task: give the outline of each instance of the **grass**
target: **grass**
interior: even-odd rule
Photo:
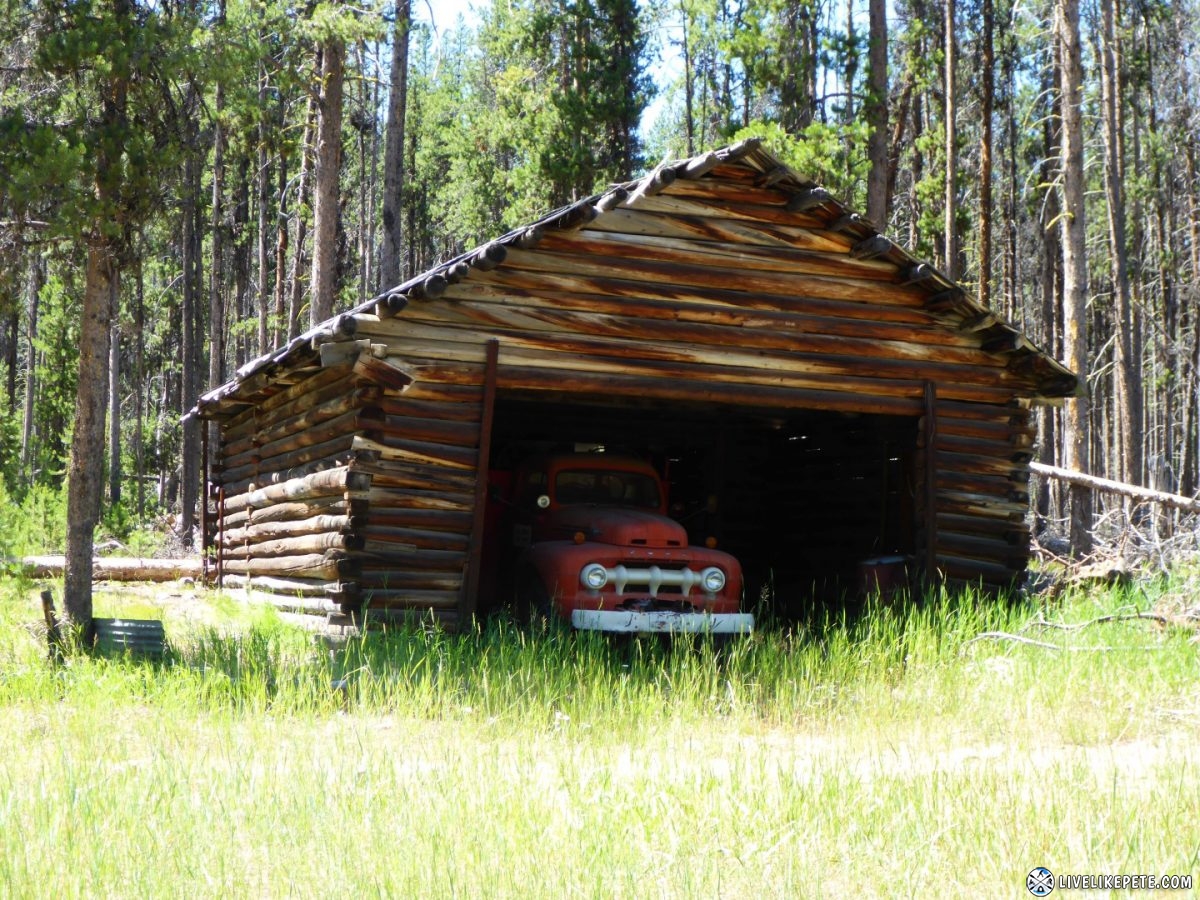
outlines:
[[[968,642],[983,631],[1017,632],[1037,610],[962,597],[874,610],[855,621],[836,620],[799,631],[763,631],[717,658],[710,648],[615,643],[557,632],[529,635],[500,626],[461,638],[426,629],[370,636],[333,648],[259,610],[190,590],[100,595],[97,615],[164,616],[174,652],[165,664],[82,658],[52,669],[35,632],[36,593],[11,581],[0,590],[0,896],[147,896],[628,897],[1021,896],[1027,871],[1041,864],[1058,873],[1200,874],[1200,764],[1193,751],[1200,712],[1197,647],[1187,632],[1123,623],[1033,637],[1085,649],[1057,652],[1005,642]],[[1080,622],[1133,603],[1145,609],[1168,583],[1141,591],[1069,596],[1049,618]]]

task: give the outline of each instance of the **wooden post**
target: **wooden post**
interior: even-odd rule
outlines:
[[[936,552],[937,542],[936,499],[937,450],[936,395],[936,385],[928,380],[924,387],[925,419],[924,429],[925,465],[925,532],[926,536],[925,557],[925,576],[927,585],[933,585],[937,578]]]
[[[204,584],[208,582],[210,551],[212,547],[212,539],[208,512],[211,481],[209,463],[209,430],[208,423],[204,423],[200,429],[201,435],[201,489],[199,493],[200,497],[201,551],[201,579]]]
[[[220,545],[224,545],[225,522],[224,508],[225,498],[225,490],[223,485],[218,487],[216,505],[219,537],[218,546],[216,552],[216,586],[218,590],[223,590],[223,559]]]
[[[484,386],[474,499],[473,522],[471,530],[467,564],[460,601],[459,628],[470,622],[478,609],[478,593],[481,575],[481,562],[487,501],[488,474],[490,465],[490,446],[494,415],[499,341],[491,338],[487,344]]]

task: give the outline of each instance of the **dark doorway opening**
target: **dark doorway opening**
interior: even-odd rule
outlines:
[[[865,562],[883,557],[912,559],[917,547],[916,463],[918,426],[917,418],[810,410],[761,409],[647,400],[637,405],[588,396],[539,396],[501,392],[496,401],[490,471],[492,501],[504,494],[509,474],[527,457],[540,453],[585,449],[638,455],[651,461],[669,484],[672,515],[686,526],[693,544],[714,537],[719,547],[740,558],[746,577],[745,606],[788,619],[804,616],[813,609],[852,602],[861,590]],[[496,526],[503,514],[492,503],[485,556],[493,562],[510,552]],[[502,584],[488,587],[502,595]]]

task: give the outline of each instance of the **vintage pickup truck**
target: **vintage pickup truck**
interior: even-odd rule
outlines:
[[[511,501],[512,541],[517,558],[514,580],[517,607],[528,612],[569,622],[576,629],[609,632],[709,632],[715,634],[742,634],[753,630],[753,615],[741,612],[742,570],[735,557],[708,546],[689,546],[686,528],[668,517],[665,485],[652,465],[640,459],[600,453],[539,456],[517,469]]]

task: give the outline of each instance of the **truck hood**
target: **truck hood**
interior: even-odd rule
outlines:
[[[588,506],[576,506],[559,509],[554,513],[550,525],[556,530],[561,529],[565,532],[583,532],[589,541],[621,546],[643,546],[651,548],[686,548],[688,544],[687,532],[682,525],[654,511],[623,508]]]

